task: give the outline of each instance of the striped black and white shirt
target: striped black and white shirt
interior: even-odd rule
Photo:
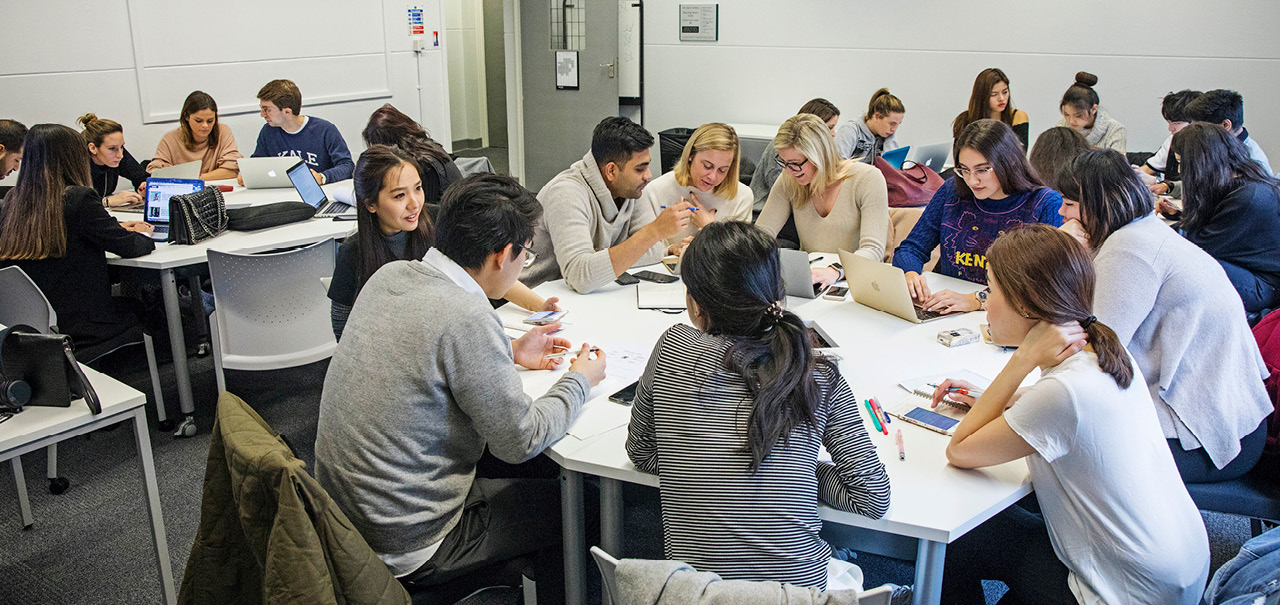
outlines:
[[[756,473],[750,471],[751,456],[747,447],[747,429],[753,402],[742,376],[727,370],[724,359],[732,341],[682,324],[670,328],[659,340],[637,389],[627,443],[628,456],[642,471],[659,474],[665,558],[685,561],[700,571],[716,572],[726,579],[769,580],[825,589],[826,567],[832,549],[819,535],[818,498],[837,508],[879,519],[889,509],[889,478],[863,425],[853,393],[835,367],[820,363],[816,378],[825,398],[816,414],[817,426],[800,425],[785,440],[777,442]],[[835,463],[818,462],[819,445],[825,445]]]

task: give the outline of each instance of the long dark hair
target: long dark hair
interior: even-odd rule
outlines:
[[[1132,382],[1133,369],[1127,352],[1112,329],[1099,321],[1090,322],[1095,286],[1095,275],[1091,255],[1071,236],[1060,230],[1044,224],[1022,224],[999,237],[987,250],[988,267],[992,277],[1013,309],[1028,318],[1058,324],[1074,321],[1080,322],[1097,357],[1100,369],[1112,377],[1119,387],[1126,390]]]
[[[1056,184],[1064,199],[1078,202],[1081,213],[1081,222],[1089,238],[1089,245],[1095,250],[1099,249],[1111,234],[1137,219],[1152,215],[1154,208],[1154,199],[1150,191],[1137,177],[1123,154],[1111,149],[1085,151],[1068,160],[1057,173]],[[1079,136],[1074,130],[1065,129]]]
[[[370,211],[370,206],[376,206],[387,175],[393,171],[403,167],[408,167],[416,171],[417,167],[413,158],[397,147],[385,145],[373,145],[363,152],[357,161],[354,173],[354,185],[357,213],[357,241],[359,248],[357,292],[380,267],[399,258],[390,248],[383,236],[376,214]],[[425,205],[419,212],[417,228],[408,234],[408,258],[420,259],[434,243],[434,228]]]
[[[1248,149],[1233,135],[1218,125],[1205,122],[1196,122],[1179,131],[1172,139],[1171,152],[1180,156],[1180,168],[1183,186],[1182,226],[1189,231],[1199,229],[1209,224],[1215,216],[1219,202],[1233,190],[1248,182],[1257,182],[1280,190],[1280,181],[1264,171],[1258,163],[1251,158]]]
[[[990,98],[992,90],[997,84],[1009,85],[1009,78],[1001,69],[992,67],[980,72],[975,79],[967,110],[961,113],[954,119],[952,124],[953,138],[958,138],[961,132],[971,123],[979,119],[988,118],[990,113]],[[1000,121],[1011,126],[1016,112],[1010,93],[1009,101],[1000,116]]]
[[[1061,167],[1074,157],[1091,149],[1084,136],[1072,128],[1061,126],[1057,126],[1047,129],[1038,136],[1027,159],[1043,183],[1052,184]]]
[[[682,258],[682,274],[690,295],[707,319],[707,333],[729,337],[733,341],[724,358],[727,370],[742,376],[754,400],[748,424],[747,449],[752,458],[751,471],[757,470],[779,440],[784,440],[801,425],[816,426],[817,411],[825,396],[814,377],[817,364],[830,362],[815,355],[807,329],[798,316],[780,307],[786,296],[780,273],[779,253],[775,240],[757,227],[742,221],[724,221],[710,224],[692,241]]]
[[[66,190],[73,186],[90,187],[89,153],[83,137],[74,130],[60,124],[39,124],[32,126],[24,140],[21,170],[14,188],[0,205],[0,259],[31,260],[62,257],[66,254],[67,236],[64,208]]]
[[[180,114],[180,131],[183,144],[189,151],[195,147],[195,141],[188,120],[191,114],[204,110],[211,110],[215,115],[214,124],[207,139],[207,153],[214,153],[218,145],[220,124],[217,105],[212,96],[202,91],[197,90],[190,93],[183,103]]]
[[[425,129],[410,117],[390,104],[385,104],[372,113],[362,135],[366,145],[388,145],[395,146],[408,153],[415,160],[425,188],[435,188],[439,191],[427,191],[427,200],[432,203],[437,203],[447,183],[439,183],[431,166],[432,163],[450,163],[452,159],[446,150],[437,142],[433,140]]]
[[[962,149],[971,149],[981,154],[993,168],[1003,191],[1010,195],[1029,191],[1045,186],[1029,164],[1020,141],[1009,126],[1000,121],[985,118],[972,122],[955,140],[953,146],[953,157],[958,163],[959,153]],[[973,194],[965,180],[957,176],[955,180],[959,198],[974,199]]]

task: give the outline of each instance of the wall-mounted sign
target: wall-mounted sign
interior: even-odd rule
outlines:
[[[555,51],[556,90],[579,90],[579,51],[567,50]]]
[[[718,4],[679,4],[679,11],[680,41],[718,41]]]

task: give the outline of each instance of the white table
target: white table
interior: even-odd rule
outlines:
[[[171,605],[177,601],[168,551],[145,409],[146,398],[143,394],[105,375],[84,366],[83,370],[100,398],[103,412],[92,415],[83,400],[74,400],[69,408],[28,406],[22,412],[0,425],[0,461],[10,460],[17,482],[20,507],[24,526],[32,524],[33,520],[26,492],[20,456],[112,424],[132,421],[145,491],[145,501],[151,525],[153,541],[164,603]]]
[[[904,557],[903,543],[914,547],[916,559],[915,603],[939,603],[945,546],[1031,492],[1028,468],[1023,460],[981,470],[963,470],[948,465],[944,453],[948,438],[902,421],[890,424],[890,435],[870,434],[890,476],[892,494],[889,512],[879,521],[820,505],[819,512],[825,523],[824,536],[860,550]],[[986,313],[970,313],[917,325],[850,301],[807,300],[791,297],[787,304],[803,318],[817,321],[840,345],[841,370],[859,400],[870,396],[891,404],[907,394],[895,384],[900,380],[965,368],[993,379],[1006,362],[1010,353],[982,343],[949,349],[935,342],[938,331],[960,327],[976,329]],[[619,428],[582,439],[573,436],[574,430],[546,453],[563,467],[562,486],[567,602],[582,603],[586,576],[586,554],[582,499],[582,475],[601,477],[601,547],[617,555],[623,545],[621,481],[657,487],[659,477],[638,471],[629,461],[624,448],[630,409],[601,399],[591,400],[592,414],[616,414]],[[577,346],[586,341],[598,346],[622,340],[650,350],[663,331],[675,323],[688,321],[686,314],[672,315],[635,309],[635,287],[610,286],[586,297],[575,294],[560,281],[538,287],[541,296],[560,296],[562,307],[571,311],[562,334]],[[527,394],[539,396],[561,375],[557,372],[522,372]],[[931,288],[970,292],[982,288],[976,284],[928,273]],[[907,461],[899,461],[893,435],[900,427],[905,438]],[[505,307],[498,311],[507,325],[517,325],[523,312]],[[624,385],[607,380],[592,393],[603,397]]]
[[[179,306],[179,300],[174,269],[207,263],[207,250],[242,253],[255,253],[280,248],[305,245],[331,238],[345,238],[355,231],[355,221],[335,221],[331,219],[311,219],[306,221],[250,232],[228,231],[214,238],[192,245],[157,243],[155,251],[142,257],[124,259],[108,253],[108,264],[113,265],[159,271],[160,280],[181,411],[189,416],[194,409],[194,404]],[[295,188],[249,189],[235,185],[235,190],[223,195],[229,206],[242,207],[285,201],[302,201]],[[114,212],[114,216],[123,221],[141,220],[140,213]],[[324,185],[325,190],[331,198],[334,191],[351,184],[346,181]],[[210,185],[234,185],[235,180],[209,181]]]

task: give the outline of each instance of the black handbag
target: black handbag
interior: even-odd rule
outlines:
[[[213,237],[225,231],[228,225],[228,217],[223,196],[218,187],[205,187],[203,190],[188,194],[171,196],[169,200],[170,212],[170,221],[169,242],[177,244],[194,244]]]
[[[238,231],[252,231],[307,220],[313,217],[316,212],[316,208],[304,202],[295,201],[273,203],[227,211],[228,219],[228,229]]]
[[[65,335],[40,333],[30,326],[17,325],[0,330],[0,407],[8,411],[20,411],[24,405],[62,407],[69,407],[75,396],[83,398],[93,414],[101,413],[100,400],[74,356],[71,337]]]

